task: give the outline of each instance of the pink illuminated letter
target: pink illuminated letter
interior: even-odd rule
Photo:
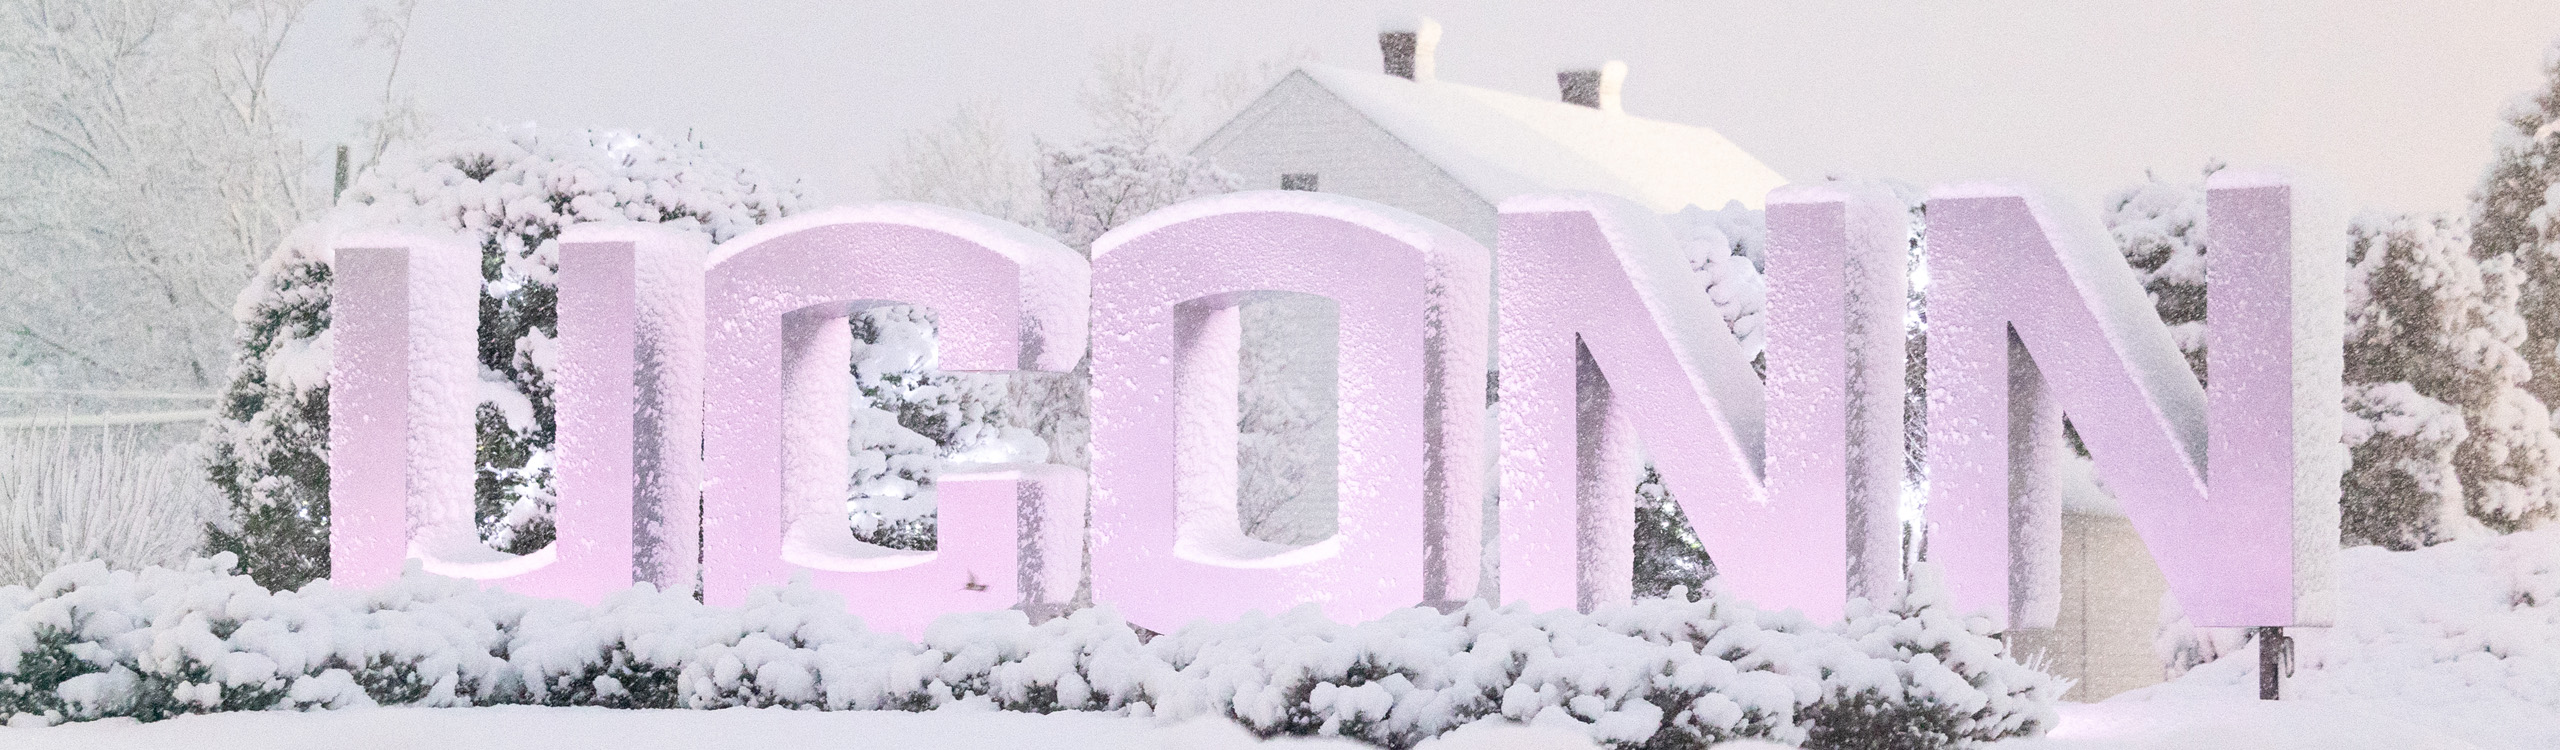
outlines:
[[[876,627],[915,635],[940,614],[1000,609],[1073,589],[1078,553],[1073,537],[1056,531],[1083,518],[1083,480],[1074,469],[1060,466],[955,466],[939,478],[939,552],[912,554],[855,541],[846,512],[850,382],[848,315],[855,305],[891,303],[925,306],[936,312],[942,370],[1068,370],[1085,348],[1088,267],[1074,252],[1027,230],[973,214],[921,204],[879,203],[813,213],[771,224],[724,244],[713,255],[705,284],[708,339],[704,464],[710,479],[704,491],[704,595],[712,604],[741,604],[750,588],[807,574],[819,585],[848,594],[849,605]],[[1018,564],[1035,585],[1017,586]],[[1020,555],[1016,542],[1047,546]]]
[[[663,589],[691,590],[695,584],[702,371],[702,271],[709,244],[700,234],[638,224],[583,224],[565,231],[559,242],[560,383],[557,392],[557,559],[552,565],[499,585],[517,591],[591,601],[643,579]]]
[[[2039,432],[2059,428],[2045,406],[2012,407],[2012,398],[2038,399],[2039,386],[2069,418],[2190,617],[2202,626],[2311,625],[2326,619],[2327,554],[2336,548],[2341,260],[2331,232],[2313,229],[2282,180],[2224,171],[2209,185],[2209,391],[2199,386],[2112,244],[2094,227],[2061,225],[2062,216],[2017,191],[2000,188],[1943,188],[1930,199],[1930,366],[1931,557],[1945,564],[1959,605],[2012,617],[2011,627],[2049,626],[2050,608],[2011,609],[2012,483],[2033,481],[2039,467],[2013,465],[2013,441],[2034,445],[2041,435],[2012,436],[2012,419],[2032,420]],[[2012,334],[2031,361],[2012,363]],[[2052,450],[2016,454],[2029,461]]]
[[[479,251],[461,240],[404,235],[348,237],[337,241],[333,266],[330,474],[332,580],[361,588],[397,579],[408,557],[421,558],[428,572],[469,577],[511,574],[543,563],[548,555],[518,557],[491,550],[480,543],[473,523],[474,429]]]
[[[1368,620],[1420,602],[1468,599],[1475,589],[1480,549],[1479,513],[1489,253],[1453,230],[1397,209],[1356,199],[1312,193],[1250,192],[1197,200],[1152,214],[1097,241],[1094,272],[1096,323],[1093,357],[1094,585],[1097,598],[1119,607],[1134,623],[1164,631],[1201,618],[1220,619],[1314,602],[1337,621]],[[1286,547],[1245,537],[1236,515],[1238,302],[1260,290],[1299,292],[1329,297],[1339,307],[1339,534],[1305,547]]]
[[[1770,205],[1771,343],[1767,392],[1656,218],[1619,198],[1580,194],[1518,197],[1503,203],[1501,270],[1503,493],[1503,597],[1542,606],[1592,607],[1630,597],[1637,439],[1680,501],[1731,591],[1765,605],[1796,607],[1819,619],[1837,618],[1848,590],[1849,501],[1881,508],[1859,514],[1861,544],[1887,537],[1867,526],[1891,523],[1892,483],[1882,462],[1899,459],[1899,332],[1903,230],[1898,210],[1866,192],[1826,187],[1782,191]],[[1860,569],[1863,591],[1892,579],[1894,559],[1869,553]],[[1764,397],[1780,400],[1764,430]],[[1764,437],[1773,476],[1763,484]],[[1890,370],[1893,386],[1866,387]]]
[[[1902,577],[1899,508],[1903,473],[1904,315],[1908,285],[1909,221],[1904,203],[1878,186],[1839,182],[1775,190],[1768,200],[1769,344],[1766,365],[1769,402],[1767,444],[1770,495],[1780,502],[1802,504],[1807,523],[1828,523],[1832,507],[1845,509],[1846,540],[1837,540],[1812,528],[1792,532],[1809,544],[1846,545],[1848,596],[1878,599],[1894,592]],[[1838,609],[1809,601],[1791,602],[1827,617]],[[1727,517],[1690,515],[1700,527],[1730,523]],[[1744,529],[1752,535],[1785,536],[1786,528]]]

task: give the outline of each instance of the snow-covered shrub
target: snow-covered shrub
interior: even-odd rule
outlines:
[[[2010,658],[1987,617],[1965,617],[1953,609],[1937,566],[1926,563],[1913,567],[1912,576],[1890,604],[1880,606],[1861,599],[1850,602],[1844,633],[1870,661],[1843,660],[1827,687],[1831,693],[1815,707],[1809,746],[1924,748],[1953,748],[2042,733],[2059,720],[2050,707],[2069,685]]]
[[[825,710],[926,710],[964,701],[1024,712],[1083,710],[1161,717],[1226,716],[1263,735],[1333,735],[1398,749],[1482,719],[1571,727],[1611,747],[1701,747],[1742,737],[1821,747],[1964,747],[2051,727],[2059,681],[2010,661],[1981,625],[1949,614],[1932,576],[1886,607],[1857,603],[1847,624],[1818,628],[1794,613],[1764,612],[1719,595],[1642,600],[1583,614],[1471,604],[1450,614],[1419,607],[1353,626],[1328,622],[1311,608],[1189,627],[1148,640],[1103,607],[1037,623],[1014,611],[941,618],[916,642],[866,630],[835,595],[799,586],[758,589],[741,608],[712,607],[640,584],[593,607],[530,598],[418,573],[371,592],[316,585],[279,593],[222,570],[235,561],[224,555],[177,570],[112,571],[96,561],[58,569],[33,587],[0,587],[0,721],[47,723],[122,716],[150,720],[191,713],[370,706],[524,704],[703,709],[758,705]]]
[[[41,427],[0,429],[0,584],[30,584],[59,566],[92,559],[123,567],[178,563],[198,553],[204,524],[214,511],[212,493],[193,469],[190,451],[166,449],[152,427]]]
[[[637,133],[597,130],[543,134],[528,128],[491,128],[443,136],[391,157],[356,180],[320,225],[295,232],[260,268],[233,308],[238,346],[218,414],[206,433],[210,475],[229,500],[235,528],[215,528],[211,548],[235,553],[261,584],[288,588],[327,574],[326,462],[330,231],[402,226],[457,233],[481,244],[485,285],[480,310],[481,394],[475,514],[487,543],[506,552],[529,552],[550,542],[550,464],[557,258],[554,237],[571,224],[594,221],[653,221],[702,233],[719,242],[800,208],[798,188],[733,165],[705,147]]]

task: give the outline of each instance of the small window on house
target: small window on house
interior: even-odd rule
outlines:
[[[1281,189],[1297,191],[1318,191],[1318,175],[1314,173],[1286,173],[1281,176]]]

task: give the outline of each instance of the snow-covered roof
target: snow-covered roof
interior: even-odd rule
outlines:
[[[1711,209],[1733,200],[1757,209],[1767,192],[1788,183],[1785,178],[1713,130],[1447,82],[1418,82],[1394,76],[1309,64],[1297,71],[1340,99],[1490,203],[1528,192],[1584,190],[1624,196],[1657,212],[1670,213],[1692,204]]]

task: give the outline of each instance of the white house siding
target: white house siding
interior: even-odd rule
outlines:
[[[1459,230],[1490,248],[1496,244],[1496,208],[1303,74],[1293,72],[1255,103],[1193,151],[1239,177],[1243,189],[1279,189],[1282,173],[1316,173],[1319,191],[1365,199],[1411,211]]]
[[[2162,574],[2128,519],[2111,513],[2065,512],[2061,569],[2062,606],[2055,629],[2012,631],[2012,649],[2023,656],[2041,651],[2051,673],[2076,680],[2065,700],[2095,701],[2162,681],[2164,672],[2152,648],[2166,585]]]

